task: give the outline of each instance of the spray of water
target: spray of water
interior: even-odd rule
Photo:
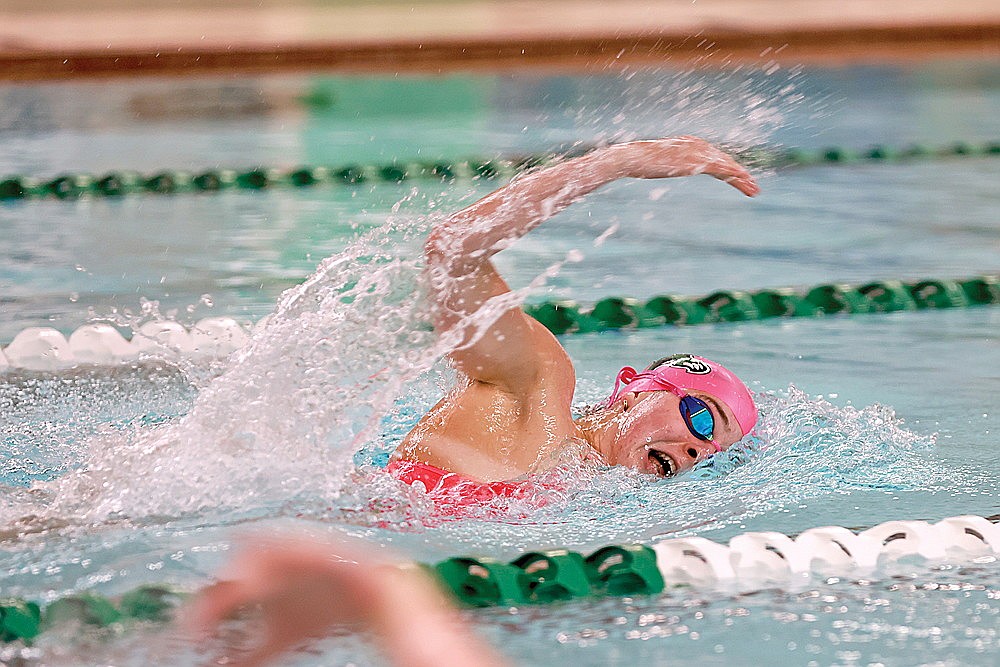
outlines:
[[[434,336],[421,293],[420,240],[425,237],[431,220],[395,213],[384,225],[360,237],[344,251],[324,261],[309,279],[282,295],[273,313],[255,331],[250,344],[233,358],[227,369],[203,388],[185,416],[160,425],[105,430],[88,440],[82,465],[55,480],[38,485],[48,500],[42,508],[17,502],[4,511],[12,520],[26,514],[87,522],[203,513],[207,511],[275,511],[317,501],[349,510],[359,499],[349,491],[359,488],[352,455],[379,436],[382,420],[408,385],[432,368],[462,336]],[[555,264],[524,289],[513,292],[488,305],[469,325],[481,332],[506,309],[519,305],[527,291],[557,272],[562,263]],[[369,498],[395,498],[397,506],[413,495],[382,474],[364,478]],[[368,506],[385,520],[386,502]],[[344,504],[336,503],[347,487],[349,492]]]
[[[43,506],[25,507],[18,501],[2,510],[10,518],[31,514],[93,522],[116,518],[171,516],[213,510],[298,507],[320,498],[324,504],[342,498],[350,508],[359,503],[358,489],[408,502],[409,494],[381,478],[358,480],[352,455],[379,439],[383,416],[398,411],[397,399],[438,363],[457,339],[433,336],[419,287],[421,270],[419,242],[427,233],[431,220],[424,215],[399,214],[400,207],[418,199],[415,190],[397,206],[385,224],[364,234],[343,251],[325,260],[305,282],[283,294],[270,317],[256,328],[252,340],[212,382],[195,381],[202,389],[187,414],[168,423],[110,430],[88,440],[80,466],[55,480],[37,485],[47,499]],[[632,120],[612,123],[619,139],[631,134],[662,134],[675,128],[651,127],[651,117],[639,110],[668,104],[680,132],[708,130],[702,121],[711,118],[718,129],[721,104],[727,131],[704,134],[751,146],[779,123],[783,98],[772,105],[758,93],[759,83],[730,73],[713,82],[696,81],[693,72],[649,85],[649,74],[628,77],[631,92],[616,114]],[[471,325],[481,332],[502,310],[520,303],[528,291],[557,275],[562,261],[546,268],[525,287],[486,307]],[[143,304],[142,318],[156,312],[156,303]],[[580,261],[580,253],[573,250],[564,261]],[[610,110],[606,101],[597,116]]]

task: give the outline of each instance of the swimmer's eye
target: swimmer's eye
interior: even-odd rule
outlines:
[[[662,452],[655,450],[650,450],[648,456],[659,467],[661,476],[666,477],[673,476],[677,471],[673,460],[668,456]]]

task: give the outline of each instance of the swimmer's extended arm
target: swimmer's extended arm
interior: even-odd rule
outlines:
[[[473,379],[498,385],[515,392],[532,385],[548,363],[560,364],[565,354],[552,335],[513,303],[503,301],[509,289],[489,258],[571,204],[604,184],[622,178],[661,178],[707,174],[724,181],[751,197],[759,191],[748,171],[720,149],[703,140],[691,137],[674,138],[618,144],[527,174],[463,210],[452,215],[434,228],[425,246],[436,327],[439,331],[460,330],[461,342],[451,356],[458,368]],[[486,332],[478,332],[468,319],[486,305],[504,312]]]
[[[224,620],[241,610],[254,610],[264,628],[256,645],[246,653],[227,649],[226,664],[248,667],[274,663],[284,652],[300,647],[309,639],[326,636],[344,626],[365,629],[374,635],[380,648],[396,667],[439,667],[443,665],[466,665],[470,667],[502,667],[508,663],[466,626],[435,584],[420,569],[401,569],[383,561],[385,556],[366,543],[346,540],[320,541],[310,536],[274,535],[249,538],[241,551],[228,566],[223,581],[201,591],[180,616],[187,632],[200,637],[213,634]]]

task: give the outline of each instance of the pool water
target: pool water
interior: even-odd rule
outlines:
[[[420,241],[435,213],[457,208],[496,187],[491,182],[413,183],[213,195],[15,203],[0,205],[0,344],[27,326],[54,326],[68,332],[96,314],[127,328],[157,315],[191,323],[207,315],[228,315],[249,323],[274,314],[226,369],[187,363],[0,375],[0,522],[3,593],[43,600],[83,589],[113,595],[147,582],[170,582],[192,589],[208,582],[240,531],[294,528],[357,534],[424,562],[466,553],[506,557],[543,546],[588,550],[608,544],[696,534],[722,541],[747,530],[797,531],[828,524],[860,528],[891,519],[998,514],[995,449],[1000,417],[994,396],[1000,387],[999,311],[993,307],[587,334],[563,339],[578,368],[580,401],[605,397],[614,370],[681,350],[722,359],[761,393],[761,436],[678,479],[654,482],[624,470],[560,470],[564,489],[539,510],[498,506],[456,521],[373,469],[449,380],[417,293]],[[651,70],[583,77],[532,74],[364,79],[313,76],[8,86],[0,98],[0,173],[51,175],[69,171],[337,164],[484,156],[671,132],[699,133],[736,147],[980,142],[1000,138],[1000,69],[980,62],[943,62],[909,66],[726,73]],[[497,259],[516,289],[551,273],[526,299],[635,297],[889,278],[955,277],[997,271],[1000,243],[994,218],[1000,164],[993,157],[820,167],[759,174],[764,194],[751,201],[710,180],[615,183],[544,225]],[[470,622],[520,664],[906,664],[990,664],[1000,653],[1000,570],[993,564],[918,566],[867,581],[817,580],[788,590],[672,592],[653,598],[593,600],[542,607],[468,612]],[[8,647],[0,659],[39,664],[196,664],[199,650],[164,629],[120,636],[44,637],[37,648]],[[381,660],[356,638],[333,638],[299,658],[303,664],[368,664]]]

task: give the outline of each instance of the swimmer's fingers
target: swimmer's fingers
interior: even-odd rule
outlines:
[[[400,667],[434,667],[443,663],[475,667],[503,667],[505,661],[460,622],[441,590],[421,571],[413,567],[388,566],[388,561],[369,546],[344,541],[334,542],[287,538],[280,541],[260,539],[250,542],[228,570],[227,581],[207,587],[190,605],[185,624],[203,638],[214,632],[224,620],[251,604],[254,610],[256,647],[246,652],[233,646],[226,647],[226,665],[258,666],[311,638],[326,634],[335,626],[347,623],[373,632],[386,652]]]
[[[747,196],[754,196],[760,192],[759,186],[746,168],[731,156],[719,148],[700,139],[684,137],[688,152],[687,163],[691,174],[705,173],[729,184]]]
[[[182,615],[182,627],[190,635],[203,641],[215,633],[223,622],[246,610],[250,610],[255,623],[263,627],[260,642],[251,652],[243,652],[230,645],[227,659],[238,665],[256,665],[309,639],[325,635],[337,624],[370,624],[374,605],[371,581],[375,574],[368,575],[352,557],[359,555],[358,550],[346,542],[326,542],[288,536],[281,540],[261,538],[248,541],[224,574],[224,581],[205,588],[194,599]],[[365,562],[377,562],[379,557],[372,555]]]
[[[242,581],[222,581],[201,590],[186,607],[180,619],[181,629],[187,634],[202,641],[214,633],[222,622],[232,617],[251,600],[255,597]]]
[[[728,183],[748,196],[755,196],[759,191],[759,187],[747,169],[722,150],[710,143],[697,137],[683,136],[651,141],[643,141],[620,145],[619,150],[623,152],[625,175],[637,178],[665,178],[707,174]]]
[[[760,188],[756,181],[744,167],[727,156],[727,160],[710,170],[704,172],[722,181],[727,183],[746,195],[752,197],[756,195],[760,192]]]
[[[249,590],[244,581],[223,581],[202,590],[192,602],[188,604],[181,618],[180,625],[185,634],[200,643],[206,642],[208,638],[217,634],[222,623],[232,618],[251,603],[258,600],[258,595],[253,591]],[[270,642],[266,642],[251,652],[238,653],[231,647],[226,648],[224,659],[226,664],[236,667],[252,667],[263,664],[283,649]]]

